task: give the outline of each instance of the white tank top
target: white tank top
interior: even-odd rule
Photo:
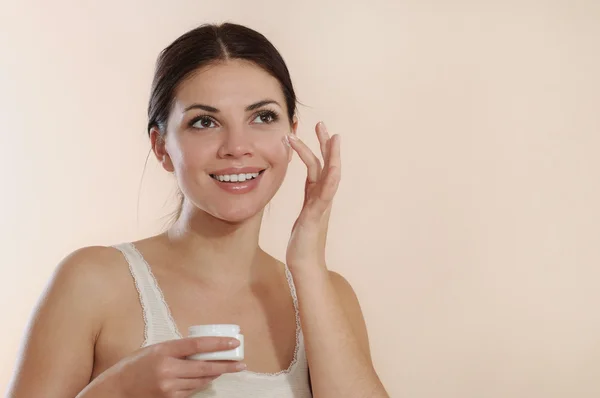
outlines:
[[[293,359],[288,368],[276,373],[259,373],[246,370],[238,373],[225,374],[214,380],[208,388],[194,395],[192,398],[311,398],[308,368],[300,322],[297,296],[291,273],[286,265],[286,274],[296,314],[296,343]],[[137,289],[142,307],[145,326],[145,337],[142,347],[169,340],[182,338],[173,319],[169,308],[148,264],[132,242],[112,246],[121,251],[127,261]]]

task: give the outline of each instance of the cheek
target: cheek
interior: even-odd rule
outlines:
[[[176,172],[185,173],[192,172],[202,168],[210,158],[211,147],[206,143],[198,142],[193,140],[189,140],[186,142],[175,142],[171,151],[169,152],[175,168]]]
[[[281,163],[287,164],[291,149],[291,148],[286,145],[284,141],[284,134],[277,134],[269,137],[261,137],[255,141],[255,146],[266,159],[275,166]]]

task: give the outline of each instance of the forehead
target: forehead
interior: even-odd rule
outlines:
[[[219,108],[225,108],[229,106],[245,106],[267,98],[277,100],[283,106],[284,97],[279,81],[254,63],[242,60],[228,60],[201,68],[182,83],[176,92],[174,101],[175,107],[179,105],[184,107],[193,103],[201,103]]]

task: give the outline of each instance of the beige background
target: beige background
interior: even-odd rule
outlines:
[[[22,332],[35,303],[58,260],[79,246],[132,240],[160,231],[173,204],[174,183],[151,159],[141,179],[148,147],[144,129],[146,104],[154,62],[159,51],[178,35],[200,23],[229,20],[259,29],[279,47],[288,63],[302,103],[300,131],[316,149],[311,126],[323,118],[332,131],[343,134],[344,179],[337,199],[328,254],[330,267],[343,273],[353,284],[361,300],[369,328],[376,367],[393,397],[600,397],[600,187],[600,74],[600,4],[597,0],[517,1],[209,1],[1,1],[0,12],[1,235],[0,308],[2,319],[0,347],[0,387],[3,391],[10,377]],[[296,161],[266,218],[262,244],[280,258],[300,204],[304,168]]]

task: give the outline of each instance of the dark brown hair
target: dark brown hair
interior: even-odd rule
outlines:
[[[214,63],[231,59],[240,59],[252,62],[263,69],[279,81],[285,98],[288,118],[292,121],[296,108],[296,97],[288,69],[281,55],[271,42],[262,34],[242,25],[230,23],[225,23],[220,25],[206,24],[187,32],[178,38],[161,52],[157,60],[148,109],[148,134],[152,127],[157,127],[164,135],[167,121],[177,88],[198,69]]]
[[[288,69],[280,53],[270,41],[262,34],[245,26],[231,23],[217,24],[204,24],[182,35],[162,51],[157,59],[148,108],[148,118],[147,133],[155,126],[162,135],[166,134],[166,126],[177,89],[186,80],[202,67],[232,59],[240,59],[252,62],[263,69],[279,81],[285,99],[288,119],[292,123],[297,101],[296,96]],[[184,199],[183,194],[179,192],[180,205],[174,215],[175,220],[180,216]]]

